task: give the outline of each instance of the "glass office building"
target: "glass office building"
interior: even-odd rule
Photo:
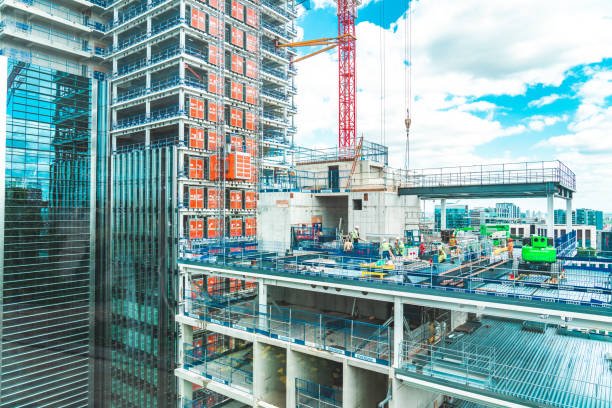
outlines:
[[[5,137],[0,136],[0,191],[5,196],[0,213],[0,314],[0,407],[35,406],[84,406],[88,404],[92,384],[90,359],[93,337],[92,327],[94,294],[94,256],[92,244],[95,236],[95,204],[92,208],[95,177],[92,162],[97,124],[92,116],[92,102],[97,92],[93,79],[23,62],[0,58],[0,109],[0,125],[6,129]]]

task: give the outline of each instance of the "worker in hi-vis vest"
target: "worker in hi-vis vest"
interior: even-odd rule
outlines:
[[[380,251],[381,249],[381,257],[388,260],[393,258],[393,255],[391,251],[391,246],[389,242],[385,239],[381,244]]]
[[[358,242],[360,239],[359,226],[355,226],[353,230],[350,233],[350,237],[353,243],[354,244],[358,243]]]
[[[396,256],[404,256],[406,255],[406,251],[405,246],[403,242],[400,237],[397,237],[395,241],[394,250],[395,257]]]

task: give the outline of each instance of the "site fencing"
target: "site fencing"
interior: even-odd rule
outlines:
[[[342,389],[326,386],[302,379],[296,378],[295,381],[296,405],[297,408],[342,408]]]

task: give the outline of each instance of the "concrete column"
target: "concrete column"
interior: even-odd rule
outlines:
[[[572,211],[572,198],[567,198],[566,201],[566,229],[567,233],[569,233],[573,230]]]
[[[404,331],[403,322],[404,318],[403,313],[403,304],[399,298],[395,298],[394,303],[394,324],[393,347],[393,367],[399,368],[401,363],[401,356],[403,337]]]
[[[186,380],[180,379],[179,380],[179,390],[181,399],[188,400],[192,400],[193,398],[193,388],[192,383]]]
[[[258,308],[260,313],[258,322],[259,324],[259,329],[267,331],[267,286],[262,282],[258,282]]]
[[[547,197],[547,220],[546,224],[547,228],[547,237],[552,238],[554,238],[554,195],[550,193]]]
[[[302,372],[301,361],[300,361],[298,353],[294,351],[287,347],[287,361],[286,384],[286,407],[296,407],[295,382],[296,377],[300,377]]]
[[[287,356],[286,349],[265,344],[266,343],[255,342],[253,352],[253,389],[254,395],[257,401],[262,401],[266,403],[281,407],[285,404],[287,398],[285,384]]]
[[[442,402],[442,395],[423,390],[412,386],[394,378],[392,381],[393,387],[392,389],[393,395],[389,405],[390,408],[430,408],[439,407]]]
[[[447,229],[446,222],[446,199],[441,199],[441,203],[440,214],[441,218],[440,229],[443,230]]]

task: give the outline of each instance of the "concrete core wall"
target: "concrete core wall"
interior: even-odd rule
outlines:
[[[256,398],[279,407],[285,407],[286,401],[286,373],[287,355],[285,349],[257,342],[254,345],[254,373],[256,377],[254,380],[254,389]]]
[[[365,370],[345,364],[344,369],[343,406],[355,408],[369,408],[374,407],[386,397],[389,378],[385,375],[370,371]]]

